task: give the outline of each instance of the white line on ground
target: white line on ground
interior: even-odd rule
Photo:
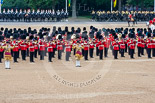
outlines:
[[[149,59],[141,59],[137,60],[139,59],[135,60],[137,59],[134,60],[130,59],[132,60],[102,60],[105,61],[109,61],[122,62],[146,62],[144,61],[148,62],[146,61],[154,62],[155,60]],[[101,61],[85,61],[88,62],[103,62]]]
[[[12,100],[16,99],[23,100],[27,100],[32,99],[30,100],[34,99],[36,100],[37,99],[78,99],[89,98],[101,96],[105,96],[120,95],[135,95],[144,94],[147,92],[141,91],[132,91],[134,92],[130,91],[119,91],[117,92],[106,92],[90,93],[85,93],[69,94],[20,94],[13,96],[15,97],[9,98],[7,99]]]

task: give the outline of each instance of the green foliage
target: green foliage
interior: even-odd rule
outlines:
[[[65,8],[65,0],[4,0],[4,2],[2,6],[2,8],[15,8],[19,9],[17,8],[28,9],[26,8],[36,9],[40,8],[41,9],[50,9],[54,8],[59,9]],[[77,0],[77,7],[80,2],[81,5],[86,4],[87,4],[87,7],[92,8],[96,10],[110,10],[111,2],[111,0]],[[153,2],[155,1],[151,0],[122,0],[122,5],[128,4],[126,5],[132,5],[136,6],[136,5],[140,6],[143,5],[145,7],[153,7],[154,3]]]
[[[18,8],[16,9],[20,8],[25,9],[23,8],[28,8],[28,6],[29,6],[27,2],[29,0],[4,0],[3,3],[2,8]]]
[[[145,7],[151,7],[152,5],[152,8],[154,4],[154,0],[127,0],[127,4],[129,5],[138,6],[136,5],[140,6],[143,5]]]

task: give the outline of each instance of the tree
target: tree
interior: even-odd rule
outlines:
[[[119,1],[118,6],[119,4],[118,9],[121,13],[122,7],[122,0],[117,0]]]
[[[130,5],[136,6],[140,6],[142,9],[142,11],[144,7],[148,8],[149,7],[153,7],[154,3],[153,2],[155,1],[151,0],[127,0],[127,4]]]
[[[76,12],[76,3],[77,1],[76,0],[72,0],[72,18],[76,18],[77,17]]]

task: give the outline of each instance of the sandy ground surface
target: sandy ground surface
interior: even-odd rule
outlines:
[[[40,61],[39,58],[35,60],[34,64],[29,63],[29,59],[27,56],[27,61],[23,61],[19,59],[19,64],[11,62],[11,68],[13,69],[8,70],[4,69],[4,59],[2,64],[0,64],[0,103],[155,103],[155,58],[151,59],[147,59],[147,54],[139,59],[136,52],[135,59],[131,60],[127,53],[125,58],[121,58],[119,54],[119,60],[114,60],[112,54],[111,50],[109,50],[108,58],[99,61],[99,57],[94,56],[94,58],[87,61],[82,60],[81,63],[82,67],[78,68],[75,67],[75,59],[73,55],[71,57],[69,62],[65,62],[65,54],[64,52],[62,60],[57,60],[57,54],[52,63],[48,63],[47,56],[44,61]],[[0,26],[11,28],[18,27],[22,28],[26,28],[30,26],[34,28],[38,29],[44,26],[52,28],[52,26],[63,26],[61,27],[70,26],[81,27],[93,25],[100,28],[104,27],[108,28],[123,27],[127,27],[127,23],[99,23],[87,22],[81,23],[71,22],[69,23],[0,23]],[[140,28],[145,27],[145,23],[141,23],[136,26],[136,28]]]

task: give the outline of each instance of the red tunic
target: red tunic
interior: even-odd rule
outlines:
[[[115,42],[112,44],[114,50],[119,50],[119,44]]]
[[[44,51],[45,50],[45,46],[44,43],[41,42],[39,45],[39,49],[40,51]]]
[[[99,50],[103,50],[104,48],[104,47],[103,43],[102,43],[98,46]]]
[[[71,52],[71,46],[67,44],[66,47],[66,52]]]
[[[84,45],[84,50],[88,50],[89,49],[89,45],[85,44]]]
[[[153,45],[152,44],[151,40],[149,38],[147,42],[146,41],[147,48],[152,48]]]
[[[57,46],[57,50],[63,50],[63,48],[62,44],[58,44]]]
[[[26,43],[22,43],[20,46],[21,50],[27,50],[27,46],[28,47]]]
[[[19,45],[15,45],[14,49],[13,47],[13,52],[18,52],[19,50]]]
[[[53,45],[49,43],[47,50],[48,48],[48,52],[53,52]]]
[[[94,44],[92,42],[89,46],[90,49],[94,49]]]

